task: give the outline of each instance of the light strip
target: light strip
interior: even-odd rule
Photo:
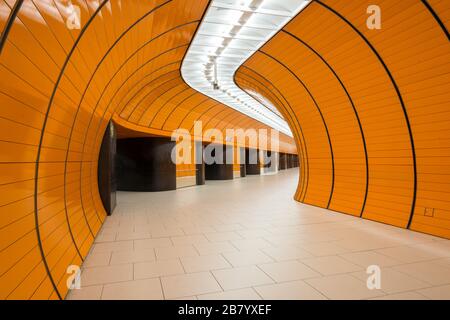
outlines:
[[[233,77],[238,68],[288,22],[307,6],[310,0],[212,0],[210,5],[183,61],[181,70],[182,76],[188,85],[200,92],[263,123],[288,135],[293,136],[286,122],[276,108],[266,99],[259,95],[257,100],[239,88],[235,83]]]

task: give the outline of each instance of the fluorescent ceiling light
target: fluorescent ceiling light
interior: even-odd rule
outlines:
[[[210,5],[183,61],[181,71],[183,78],[188,85],[202,93],[261,122],[290,136],[292,134],[286,122],[278,110],[266,99],[262,95],[252,91],[254,98],[239,88],[234,81],[234,74],[242,64],[288,22],[307,6],[310,0],[212,0]]]

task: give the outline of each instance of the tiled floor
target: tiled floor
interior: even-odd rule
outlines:
[[[231,181],[208,181],[206,186],[191,187],[168,192],[146,193],[118,192],[118,206],[113,215],[107,219],[82,269],[82,289],[70,292],[67,299],[450,299],[450,241],[298,203],[292,199],[297,180],[297,169],[291,169],[272,176],[252,176]],[[366,283],[368,275],[365,271],[369,265],[378,265],[381,269],[381,289],[368,290]]]

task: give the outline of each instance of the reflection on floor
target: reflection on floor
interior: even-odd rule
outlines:
[[[208,181],[207,185],[157,193],[141,193],[119,192],[118,206],[113,215],[107,219],[83,267],[81,289],[71,291],[68,299],[344,299],[450,299],[450,241],[393,227],[298,203],[292,199],[297,180],[297,169],[291,169],[272,176],[255,176],[229,181],[216,182]],[[378,265],[381,269],[381,289],[368,290],[366,269],[370,265]]]

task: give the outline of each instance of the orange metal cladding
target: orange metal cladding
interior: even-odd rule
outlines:
[[[443,0],[376,1],[382,13],[382,29],[370,30],[366,27],[367,9],[374,2],[365,0],[353,1],[326,0],[313,2],[255,54],[238,70],[235,79],[239,86],[251,94],[258,92],[274,103],[284,115],[294,133],[299,150],[303,178],[299,182],[296,199],[306,203],[401,227],[450,238],[450,91],[450,44],[447,29],[450,23],[450,2]]]
[[[63,299],[67,293],[68,265],[81,265],[106,216],[98,193],[97,178],[97,161],[103,133],[112,116],[120,126],[136,132],[169,136],[173,130],[179,127],[191,129],[195,120],[202,120],[205,128],[263,128],[267,127],[190,89],[180,77],[180,64],[208,4],[207,0],[85,1],[70,1],[81,10],[81,29],[69,29],[66,24],[68,13],[65,6],[69,1],[24,0],[11,27],[0,57],[0,150],[0,261],[0,299]],[[1,0],[0,29],[4,30],[16,1]],[[283,151],[296,153],[293,139],[280,134],[280,147]]]

